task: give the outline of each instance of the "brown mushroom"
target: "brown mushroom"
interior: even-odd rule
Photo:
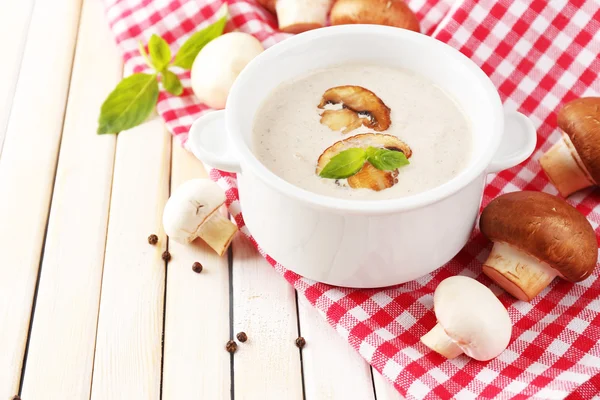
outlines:
[[[420,27],[418,19],[405,2],[401,0],[337,0],[332,9],[330,17],[332,25],[355,24],[373,24],[393,26],[410,30],[420,33]]]
[[[566,104],[558,113],[558,125],[563,132],[561,140],[554,145],[551,149],[540,158],[540,163],[549,178],[556,187],[562,196],[566,197],[575,192],[587,187],[597,185],[600,180],[600,97],[588,97],[575,100]]]
[[[318,106],[319,109],[323,109],[328,105],[336,105],[341,104],[343,108],[338,110],[327,110],[322,113],[321,123],[327,125],[333,130],[339,130],[345,127],[343,133],[348,133],[362,125],[376,131],[385,131],[391,124],[390,113],[391,111],[379,97],[369,90],[359,86],[354,86],[349,85],[330,88],[323,95],[321,101]]]
[[[403,152],[407,159],[411,157],[412,152],[409,146],[395,136],[384,134],[376,134],[369,133],[365,134],[359,134],[337,142],[325,150],[318,159],[316,173],[320,174],[321,170],[328,164],[331,158],[343,151],[352,148],[366,148],[370,147],[385,148],[389,150]],[[379,191],[391,187],[398,182],[397,178],[398,170],[386,171],[380,170],[372,166],[369,162],[365,162],[361,170],[354,175],[347,178],[348,185],[353,188],[365,188]]]
[[[259,4],[270,12],[274,14],[276,14],[276,0],[257,0]]]
[[[573,207],[560,198],[541,192],[524,191],[505,194],[495,199],[483,210],[480,220],[480,231],[494,243],[492,250],[483,267],[484,273],[511,294],[521,300],[529,301],[543,290],[557,276],[574,283],[586,279],[592,272],[596,264],[598,252],[598,245],[594,231],[587,219]]]

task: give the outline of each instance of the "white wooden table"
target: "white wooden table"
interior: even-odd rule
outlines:
[[[204,245],[184,246],[167,240],[161,226],[161,212],[171,190],[189,178],[206,176],[201,163],[174,142],[158,118],[120,135],[95,135],[96,123],[101,102],[123,75],[121,59],[107,26],[101,0],[6,0],[0,2],[0,36],[3,40],[0,76],[0,400],[7,400],[18,394],[25,400],[64,399],[288,399],[400,399],[395,390],[337,335],[307,302],[298,299],[293,289],[256,252],[240,234],[234,242],[229,257],[220,258]],[[250,337],[233,356],[224,350],[225,343],[241,330]],[[306,338],[307,346],[301,352],[293,343],[300,334]],[[148,245],[146,237],[154,232],[160,237],[157,246]],[[160,255],[167,247],[173,258],[166,266]],[[190,266],[198,260],[205,270],[197,275]]]

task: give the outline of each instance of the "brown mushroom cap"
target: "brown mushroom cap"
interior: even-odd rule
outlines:
[[[371,118],[361,118],[362,124],[368,128],[374,129],[376,131],[383,131],[389,128],[391,124],[390,113],[391,111],[376,94],[369,90],[360,86],[345,85],[347,86],[339,86],[331,88],[325,91],[317,108],[323,109],[328,104],[342,104],[345,110],[350,110],[355,113],[368,113]],[[343,113],[341,109],[333,113]]]
[[[595,182],[600,182],[600,97],[588,97],[574,100],[564,105],[558,114],[558,125],[569,137],[583,163]]]
[[[331,14],[331,25],[356,24],[373,24],[393,26],[410,30],[420,33],[420,27],[419,22],[416,16],[404,1],[400,0],[337,0],[332,9]]]
[[[523,191],[504,194],[495,199],[483,210],[480,220],[480,230],[490,241],[507,243],[550,265],[564,278],[572,282],[576,282],[586,279],[592,272],[597,263],[598,245],[594,230],[586,218],[573,207],[560,198],[541,192]]]
[[[276,14],[276,0],[257,0],[259,4],[269,11],[270,12],[274,14]]]

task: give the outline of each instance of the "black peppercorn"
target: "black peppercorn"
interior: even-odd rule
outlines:
[[[198,262],[194,262],[192,266],[192,270],[197,273],[201,273],[203,269],[203,268],[202,264]]]
[[[162,258],[163,260],[168,262],[169,260],[170,262],[171,257],[170,253],[168,252],[170,251],[164,251],[162,254]]]
[[[152,245],[153,245],[157,244],[158,240],[158,239],[157,235],[153,234],[152,233],[149,237],[148,235],[148,243]]]
[[[239,341],[243,343],[247,341],[247,334],[244,332],[238,332],[236,336]]]
[[[228,352],[232,354],[236,352],[237,348],[237,345],[235,341],[231,340],[229,340],[226,344],[225,348],[227,351]]]
[[[296,346],[299,348],[303,348],[305,346],[306,342],[304,338],[302,337],[298,337],[295,341]]]

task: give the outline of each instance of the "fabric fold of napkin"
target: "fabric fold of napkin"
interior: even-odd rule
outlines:
[[[505,293],[498,297],[508,309],[514,325],[512,340],[507,350],[494,360],[481,362],[464,357],[448,360],[427,349],[418,339],[436,323],[432,310],[434,289],[444,278],[458,274],[472,277],[489,286],[494,286],[481,272],[481,264],[489,253],[490,245],[477,230],[463,250],[447,265],[415,281],[394,287],[368,290],[335,287],[309,280],[287,270],[260,249],[245,226],[240,209],[235,175],[212,169],[210,176],[226,189],[230,211],[240,227],[274,268],[289,281],[368,362],[394,384],[400,393],[410,399],[460,398],[465,399],[485,398],[590,399],[600,393],[600,273],[598,269],[585,281],[573,284],[557,280],[530,303],[520,302]],[[408,4],[420,19],[422,31],[456,48],[477,63],[495,84],[507,110],[518,110],[531,118],[538,131],[538,145],[533,157],[521,165],[489,177],[482,206],[500,194],[518,190],[534,190],[557,194],[539,166],[538,159],[560,136],[556,123],[556,113],[561,104],[578,97],[600,95],[600,7],[596,0],[499,0],[408,0]],[[193,33],[217,19],[216,13],[223,1],[197,0],[138,1],[105,0],[109,23],[124,57],[126,74],[143,71],[146,67],[137,51],[139,39],[146,43],[153,33],[161,35],[175,50]],[[162,92],[159,98],[158,111],[170,131],[185,145],[188,129],[195,119],[210,110],[195,99],[190,88],[189,71],[179,74],[185,89],[181,98]],[[289,36],[277,31],[275,18],[252,0],[229,0],[230,18],[226,31],[239,30],[252,34],[267,47]],[[570,197],[569,201],[589,219],[598,235],[600,219],[600,195],[588,190]]]

